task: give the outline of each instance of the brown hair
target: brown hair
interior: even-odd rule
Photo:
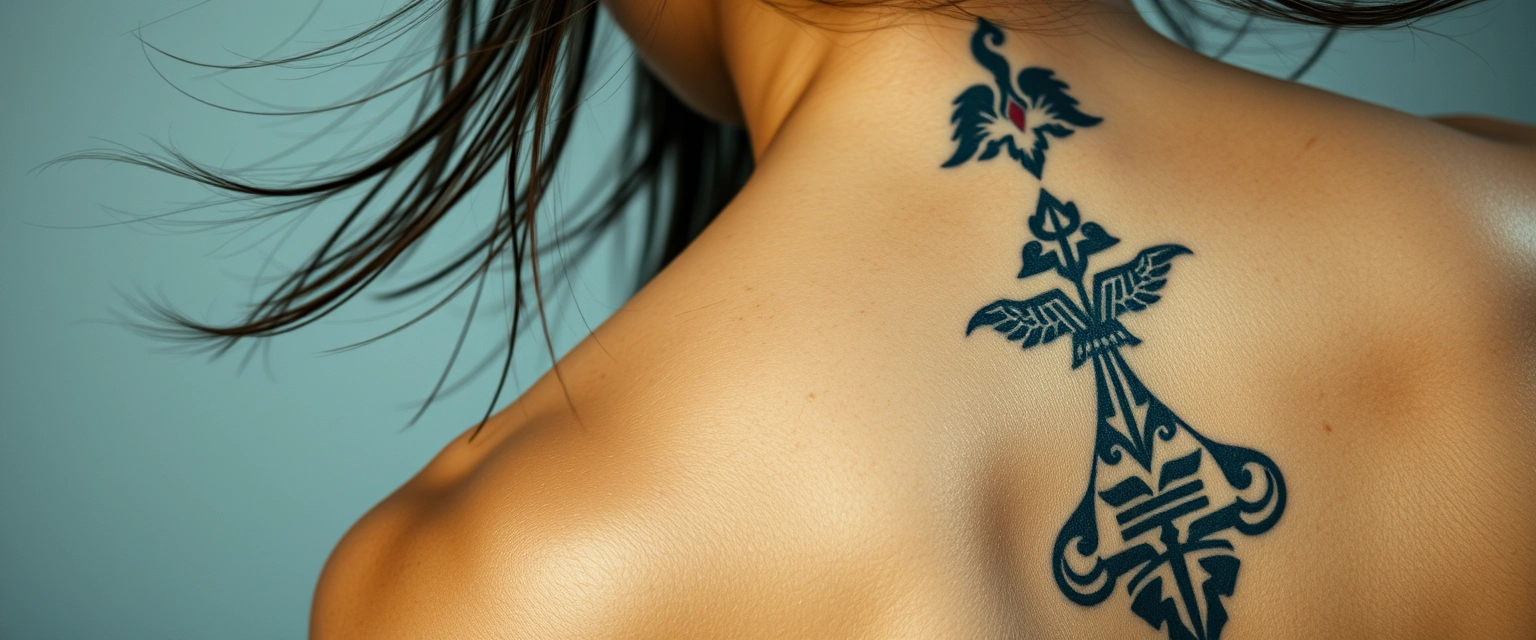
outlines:
[[[540,252],[567,243],[576,261],[592,252],[598,241],[617,226],[632,203],[640,203],[645,224],[635,282],[640,287],[685,248],[741,188],[753,169],[751,146],[743,128],[708,120],[686,107],[642,65],[635,65],[634,110],[616,156],[616,179],[586,207],[572,212],[571,232],[553,241],[541,240],[536,214],[565,152],[590,68],[598,15],[596,0],[409,0],[403,7],[348,39],[297,56],[219,68],[246,68],[313,60],[438,19],[441,29],[434,66],[406,80],[431,83],[405,131],[361,166],[272,188],[241,178],[174,152],[93,151],[73,157],[123,161],[193,180],[236,198],[265,203],[264,215],[290,214],[355,192],[363,195],[318,249],[286,273],[237,319],[224,325],[199,322],[162,305],[147,308],[163,332],[198,340],[222,353],[243,339],[271,337],[307,326],[373,287],[484,180],[499,172],[507,194],[491,231],[429,273],[383,290],[382,297],[394,301],[436,290],[439,299],[400,328],[411,324],[469,292],[473,319],[488,275],[497,268],[509,269],[512,318],[499,383],[486,415],[497,406],[511,365],[518,334],[535,317],[544,323]],[[1401,25],[1479,0],[1221,0],[1221,4],[1253,16],[1336,29]],[[1151,6],[1176,40],[1199,50],[1202,30],[1218,29],[1241,36],[1253,21],[1232,24],[1229,17],[1193,0],[1151,0]],[[457,361],[458,348],[416,417],[437,397]],[[543,333],[551,357],[555,356],[546,323]],[[1303,71],[1328,43],[1326,37]]]

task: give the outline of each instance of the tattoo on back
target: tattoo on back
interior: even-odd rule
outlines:
[[[1073,368],[1092,363],[1097,399],[1096,429],[1086,492],[1059,532],[1050,558],[1056,583],[1065,597],[1082,606],[1105,603],[1123,577],[1131,611],[1173,640],[1219,638],[1227,618],[1222,599],[1233,597],[1240,563],[1233,540],[1266,532],[1280,520],[1286,505],[1285,481],[1275,461],[1253,449],[1216,442],[1195,430],[1149,390],[1131,369],[1120,350],[1141,343],[1120,321],[1121,316],[1146,309],[1162,297],[1174,259],[1193,252],[1180,244],[1151,245],[1124,264],[1095,272],[1088,287],[1089,257],[1121,242],[1098,223],[1085,221],[1077,205],[1042,188],[1027,227],[1032,239],[1023,246],[1020,279],[1053,272],[1073,285],[1069,293],[1059,288],[1025,300],[999,299],[974,312],[965,334],[987,326],[1026,349],[1071,334]],[[954,102],[954,154],[942,167],[993,159],[1003,152],[1042,182],[1050,138],[1062,139],[1103,120],[1082,112],[1052,70],[1029,66],[1013,76],[1007,59],[990,47],[1002,45],[1005,32],[982,18],[970,43],[975,59],[992,77],[992,83],[970,86]]]

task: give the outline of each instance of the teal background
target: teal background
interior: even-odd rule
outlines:
[[[314,0],[202,3],[185,0],[8,0],[0,9],[0,260],[0,638],[295,638],[304,635],[310,591],[329,549],[350,524],[483,413],[493,381],[488,375],[436,405],[420,424],[401,430],[439,372],[461,321],[462,305],[388,341],[338,355],[321,353],[391,326],[368,300],[320,325],[280,339],[242,368],[241,353],[213,361],[130,331],[113,318],[128,310],[123,294],[166,298],[197,317],[224,318],[244,300],[269,253],[288,264],[316,241],[338,209],[329,206],[299,227],[201,227],[180,223],[219,218],[207,212],[126,225],[130,217],[163,213],[209,194],[188,184],[120,166],[81,163],[37,169],[50,159],[112,141],[143,148],[159,140],[213,164],[235,168],[291,146],[323,125],[320,120],[284,121],[218,111],[188,98],[171,85],[222,104],[261,109],[240,93],[288,106],[321,106],[361,86],[380,67],[213,74],[146,53],[132,32],[176,54],[218,63],[330,41],[382,15],[395,4],[373,0],[316,5]],[[1536,0],[1494,0],[1412,31],[1345,34],[1305,81],[1316,86],[1418,114],[1480,113],[1536,124]],[[627,46],[613,37],[606,46],[560,193],[566,201],[602,175],[606,149],[627,118]],[[556,342],[564,350],[621,303],[627,293],[622,246],[610,251],[557,288]],[[1315,36],[1288,30],[1241,46],[1234,62],[1281,74],[1306,53],[1286,46]],[[374,139],[400,117],[380,111],[288,159],[324,161],[355,136]],[[496,201],[493,189],[443,230],[432,246],[445,247],[482,229]],[[532,341],[514,381],[520,390],[549,366]],[[471,348],[492,348],[494,321],[481,324]],[[374,116],[385,121],[372,135],[362,125]]]

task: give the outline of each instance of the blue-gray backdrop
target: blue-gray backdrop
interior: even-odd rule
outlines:
[[[459,326],[462,305],[391,340],[338,355],[320,353],[388,326],[368,300],[331,321],[282,339],[247,361],[240,352],[215,362],[131,332],[114,319],[128,308],[124,297],[168,299],[198,318],[227,318],[245,300],[274,246],[279,267],[312,245],[338,209],[329,207],[296,225],[202,227],[194,223],[220,217],[196,211],[137,223],[127,222],[207,200],[206,190],[125,167],[83,162],[38,170],[49,159],[112,142],[143,148],[160,141],[223,168],[254,165],[326,126],[325,119],[281,120],[219,111],[186,95],[251,110],[325,105],[364,87],[385,61],[428,46],[425,40],[400,40],[368,64],[335,70],[292,68],[244,73],[214,73],[150,52],[136,36],[171,53],[220,64],[301,49],[338,38],[389,11],[399,0],[221,2],[185,0],[9,0],[0,8],[0,185],[0,638],[293,638],[303,636],[312,585],[331,546],[349,525],[483,412],[493,379],[474,380],[407,431],[401,429],[440,370]],[[1536,0],[1491,0],[1469,10],[1404,31],[1344,34],[1305,80],[1313,85],[1418,114],[1471,112],[1536,123]],[[629,49],[619,38],[609,39],[562,184],[565,201],[603,174],[603,158],[626,116]],[[621,303],[628,290],[618,246],[560,286],[555,342],[564,349]],[[379,140],[402,115],[380,105],[277,164],[322,161]],[[1282,31],[1247,41],[1229,59],[1264,72],[1283,73],[1297,63],[1316,34]],[[435,247],[450,246],[483,227],[497,197],[492,189],[434,240]],[[516,372],[516,392],[549,365],[531,348]],[[493,318],[476,337],[480,350],[493,347]]]

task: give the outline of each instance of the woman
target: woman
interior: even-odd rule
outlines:
[[[936,6],[613,0],[605,4],[663,85],[709,121],[743,124],[747,137],[688,113],[653,84],[637,109],[649,146],[634,147],[609,213],[662,177],[677,181],[673,224],[648,236],[660,273],[517,401],[451,443],[416,477],[366,515],[337,546],[318,585],[311,628],[315,638],[728,637],[1529,638],[1536,634],[1536,442],[1533,438],[1531,235],[1536,206],[1536,130],[1477,118],[1424,120],[1222,65],[1157,36],[1124,0],[1019,1]],[[428,157],[422,177],[361,233],[302,268],[241,326],[198,328],[223,336],[263,335],[302,324],[371,282],[493,166],[475,159],[521,158],[504,223],[460,264],[467,287],[508,254],[519,281],[538,285],[535,211],[576,101],[592,26],[589,6],[541,1],[480,14],[448,2],[443,91],[409,136],[369,170],[271,195],[311,197],[390,177],[404,157]],[[1384,24],[1440,10],[1456,2],[1395,6],[1303,3],[1268,10],[1319,24]]]

